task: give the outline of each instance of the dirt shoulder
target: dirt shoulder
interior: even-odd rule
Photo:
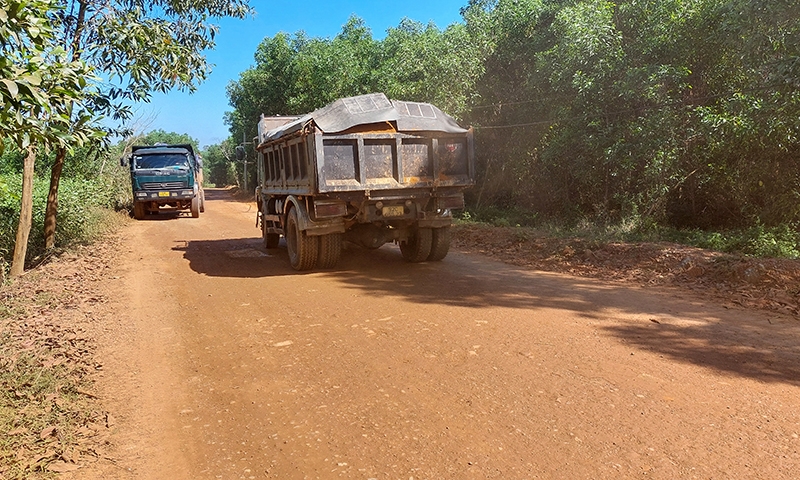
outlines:
[[[74,471],[85,465],[108,459],[109,438],[114,419],[108,413],[93,386],[98,375],[103,375],[103,366],[96,361],[96,350],[102,336],[97,329],[104,323],[97,320],[109,316],[107,283],[111,280],[110,273],[120,239],[112,236],[95,245],[79,248],[54,258],[37,268],[27,272],[13,283],[0,287],[0,440],[0,479],[20,479],[49,478],[59,473]]]
[[[513,265],[585,277],[627,282],[647,287],[671,286],[701,294],[723,305],[773,311],[800,317],[800,260],[770,259],[757,259],[740,255],[726,254],[672,243],[597,243],[575,238],[553,238],[537,234],[535,230],[509,227],[496,227],[478,224],[461,224],[456,226],[453,235],[453,246],[461,251],[482,254]]]

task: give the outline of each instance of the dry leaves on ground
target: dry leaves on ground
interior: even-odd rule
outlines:
[[[110,433],[105,420],[107,416],[92,389],[91,373],[101,368],[94,359],[94,343],[86,329],[96,317],[105,300],[99,287],[106,279],[113,253],[114,241],[67,253],[28,273],[13,283],[0,288],[0,432],[0,479],[36,478],[79,469],[82,465],[102,458]]]
[[[714,298],[722,304],[774,311],[800,317],[800,260],[772,259],[759,259],[738,255],[720,253],[682,245],[667,243],[600,243],[574,238],[554,238],[536,234],[534,230],[509,227],[496,227],[475,224],[457,225],[453,238],[453,246],[464,251],[480,253],[514,265],[595,278],[632,282],[644,285],[668,285],[690,290]]]

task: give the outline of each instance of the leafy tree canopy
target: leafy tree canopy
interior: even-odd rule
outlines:
[[[154,145],[158,143],[173,144],[190,144],[196,152],[200,152],[198,141],[189,135],[185,133],[167,132],[163,129],[151,130],[133,143],[139,145]]]
[[[56,0],[40,0],[24,1],[0,0],[0,97],[2,104],[0,111],[0,131],[5,139],[10,139],[17,147],[22,149],[33,143],[43,143],[47,145],[69,147],[82,144],[94,135],[94,115],[88,105],[99,93],[90,83],[94,78],[91,67],[81,61],[71,60],[64,49],[56,43],[55,28],[49,15],[57,8]],[[0,149],[6,144],[0,142]]]
[[[375,40],[362,19],[352,16],[334,38],[310,38],[300,31],[292,35],[282,33],[264,39],[255,52],[255,66],[241,73],[239,79],[228,85],[228,96],[234,110],[225,115],[234,139],[253,137],[259,115],[293,115],[306,113],[342,97],[381,91],[392,97],[407,100],[433,102],[456,116],[464,113],[475,81],[482,70],[480,47],[474,45],[463,25],[453,25],[441,31],[434,24],[424,25],[405,18],[397,28],[389,29],[384,40]]]

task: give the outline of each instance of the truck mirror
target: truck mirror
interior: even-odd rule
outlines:
[[[240,161],[245,159],[245,147],[241,145],[240,145],[235,148],[235,151],[236,159]]]
[[[126,157],[122,157],[121,159],[120,157],[120,166],[125,167],[128,165],[127,159]]]

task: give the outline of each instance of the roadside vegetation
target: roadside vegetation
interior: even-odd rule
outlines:
[[[475,224],[498,227],[511,227],[517,230],[518,234],[527,238],[536,235],[563,239],[575,238],[597,243],[626,242],[671,242],[721,252],[738,254],[761,258],[770,258],[800,259],[800,229],[795,225],[780,225],[769,227],[759,224],[750,227],[707,230],[696,228],[679,228],[652,223],[646,224],[636,221],[617,221],[604,223],[595,219],[586,219],[568,222],[547,220],[540,220],[530,212],[514,209],[485,208],[479,211],[469,210],[457,214],[457,223],[464,225]]]
[[[513,225],[553,225],[552,232],[578,232],[634,240],[667,240],[753,255],[797,258],[800,221],[800,42],[800,6],[794,2],[759,2],[751,0],[653,0],[617,3],[601,0],[469,0],[462,10],[462,21],[443,28],[406,19],[377,39],[364,21],[354,16],[333,38],[311,38],[299,31],[265,38],[254,53],[255,64],[227,88],[232,110],[227,116],[232,143],[254,136],[259,115],[300,115],[340,97],[382,91],[392,98],[433,103],[475,129],[478,175],[476,187],[467,193],[468,209],[478,218]]]
[[[617,242],[671,242],[755,257],[800,259],[800,3],[787,1],[727,0],[651,0],[615,3],[603,0],[465,0],[461,22],[442,27],[406,19],[377,39],[362,19],[353,16],[333,38],[310,37],[299,31],[265,38],[254,53],[254,64],[228,86],[230,139],[203,150],[205,181],[211,185],[243,185],[244,165],[235,161],[234,146],[254,136],[259,115],[301,115],[341,97],[381,91],[391,98],[435,104],[475,130],[478,169],[476,187],[467,193],[468,208],[458,219],[466,240],[478,249],[526,265],[539,251],[543,262],[559,262],[561,271],[622,272],[630,268],[630,249],[615,247]],[[24,279],[22,273],[58,252],[90,243],[123,222],[131,201],[128,174],[117,162],[132,143],[198,143],[186,134],[158,131],[143,134],[131,126],[130,101],[147,101],[153,92],[195,88],[210,72],[202,52],[213,47],[214,18],[249,16],[248,0],[143,2],[50,0],[0,1],[0,315],[0,478],[34,478],[76,468],[81,457],[98,457],[87,438],[108,425],[86,396],[91,346],[47,313],[70,302],[61,290],[36,287],[36,271]],[[712,282],[710,272],[722,265],[749,286],[775,292],[757,300],[797,316],[797,271],[784,277],[765,268],[779,263],[703,259],[699,252],[662,248],[651,251],[639,245],[638,255],[659,261],[640,261],[638,271],[656,272],[670,261],[669,276]],[[247,184],[255,185],[252,145]]]

